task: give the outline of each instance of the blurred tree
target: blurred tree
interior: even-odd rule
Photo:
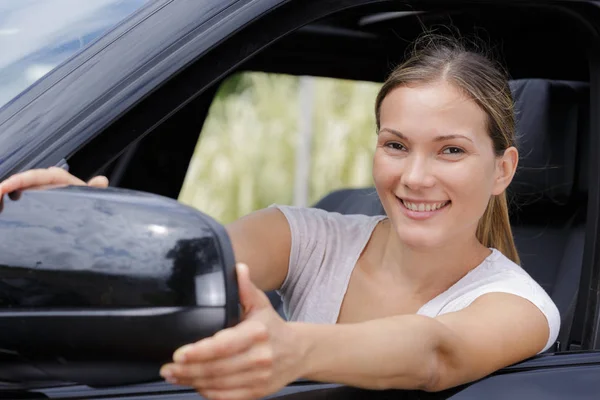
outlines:
[[[273,203],[290,204],[293,197],[294,174],[299,112],[298,98],[299,78],[294,76],[259,73],[243,73],[231,77],[221,85],[205,123],[179,197],[180,201],[200,209],[223,223],[227,223],[257,209],[266,207]],[[309,200],[311,204],[332,190],[343,187],[357,187],[371,185],[371,160],[375,144],[375,127],[373,107],[379,84],[320,78],[315,78],[315,90],[313,128],[314,133],[309,188]]]

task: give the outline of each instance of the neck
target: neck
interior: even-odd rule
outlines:
[[[466,237],[458,237],[450,243],[436,248],[417,248],[409,246],[401,242],[391,222],[388,220],[387,238],[379,265],[393,276],[395,281],[410,289],[410,291],[427,300],[433,298],[446,290],[479,264],[490,254],[490,250],[481,244],[477,239],[474,231]]]

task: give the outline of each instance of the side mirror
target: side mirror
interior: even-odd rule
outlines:
[[[5,199],[0,217],[0,382],[63,381],[95,385],[112,385],[157,380],[160,364],[170,360],[174,350],[180,346],[212,335],[221,329],[236,324],[239,318],[238,296],[234,254],[225,228],[208,216],[171,199],[149,194],[114,188],[67,187],[58,189],[24,192],[18,202]]]

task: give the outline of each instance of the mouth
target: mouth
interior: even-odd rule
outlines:
[[[420,202],[406,199],[398,198],[399,202],[401,205],[406,215],[414,219],[423,219],[428,218],[437,214],[441,212],[451,204],[450,200],[435,202]]]

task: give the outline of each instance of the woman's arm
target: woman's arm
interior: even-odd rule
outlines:
[[[104,188],[108,186],[108,179],[103,176],[97,176],[88,181],[87,183],[71,174],[67,171],[58,167],[51,167],[46,169],[34,169],[25,171],[11,176],[0,183],[0,196],[23,190],[32,189],[43,189],[58,186],[72,185],[81,186],[86,185]]]
[[[405,315],[370,321],[358,324],[336,325],[290,324],[305,345],[306,351],[304,377],[314,380],[340,383],[367,388],[378,389],[400,388],[438,391],[481,378],[499,369],[533,356],[543,349],[549,337],[548,322],[542,312],[529,301],[515,295],[500,293],[490,293],[480,297],[468,307],[460,311],[443,315],[434,319],[416,315]]]
[[[291,245],[291,234],[289,225],[286,218],[282,212],[275,208],[269,208],[259,210],[241,218],[226,226],[227,231],[231,240],[237,262],[248,265],[251,281],[260,289],[264,291],[279,289],[287,276]]]
[[[360,323],[331,325],[288,322],[281,320],[262,292],[253,286],[246,271],[243,267],[238,272],[241,300],[245,310],[243,322],[234,327],[223,330],[211,337],[179,349],[174,356],[174,362],[164,366],[160,373],[171,382],[195,387],[202,395],[210,399],[257,399],[276,392],[289,383],[301,377],[319,381],[337,383],[372,389],[419,389],[429,391],[439,391],[481,378],[499,369],[535,355],[545,346],[549,336],[549,326],[544,314],[533,304],[519,296],[501,293],[489,293],[481,296],[465,309],[433,318],[415,315],[402,315]]]

